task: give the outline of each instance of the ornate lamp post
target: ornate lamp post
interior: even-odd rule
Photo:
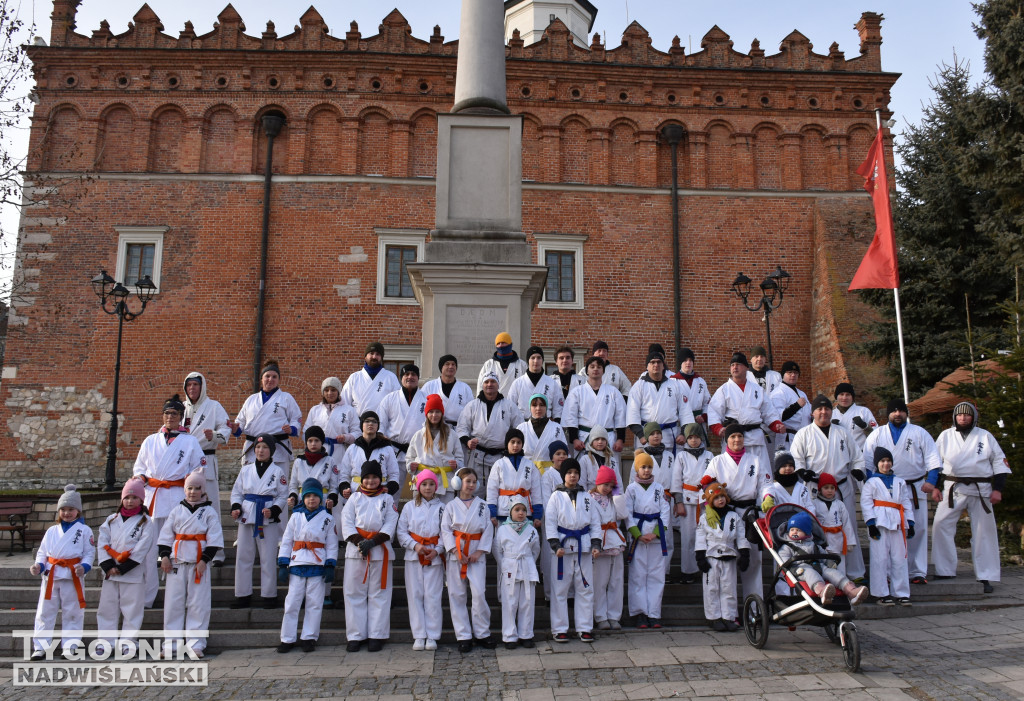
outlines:
[[[108,314],[117,315],[119,320],[114,383],[105,477],[105,489],[112,492],[115,488],[116,443],[118,424],[117,415],[123,327],[125,321],[132,321],[141,316],[156,290],[156,287],[148,274],[134,285],[141,307],[136,311],[131,311],[128,302],[130,291],[121,283],[116,281],[104,270],[91,280],[91,284],[101,303],[101,308]]]
[[[766,327],[767,345],[769,368],[772,368],[773,361],[770,328],[770,317],[772,312],[782,304],[784,293],[788,287],[792,276],[777,265],[776,270],[769,274],[759,285],[762,295],[752,306],[748,301],[751,290],[750,286],[752,281],[741,272],[732,283],[731,289],[741,300],[746,309],[753,312],[764,310],[764,319]]]

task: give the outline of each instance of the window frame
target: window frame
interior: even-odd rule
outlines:
[[[399,305],[418,306],[419,303],[415,297],[391,297],[386,295],[387,289],[387,247],[392,246],[403,247],[416,249],[416,257],[414,262],[421,262],[423,258],[426,238],[428,231],[420,229],[380,229],[375,229],[378,238],[377,245],[377,281],[375,295],[377,304],[386,305]]]
[[[537,264],[547,267],[546,256],[548,252],[564,251],[574,254],[574,285],[575,301],[571,302],[551,301],[547,300],[546,295],[547,285],[545,284],[543,296],[538,308],[585,310],[583,272],[584,268],[583,259],[584,243],[588,239],[588,235],[568,234],[534,234],[537,245]]]
[[[119,282],[124,282],[126,271],[129,245],[154,245],[154,251],[152,272],[150,277],[156,287],[154,294],[161,293],[162,252],[165,233],[169,230],[169,226],[156,226],[152,227],[113,227],[118,234],[117,258],[114,278]],[[134,285],[128,291],[135,292]]]

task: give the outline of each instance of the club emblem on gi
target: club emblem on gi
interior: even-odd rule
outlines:
[[[913,443],[912,439],[908,438],[905,450],[905,452],[910,452]]]
[[[277,402],[275,402],[274,407],[274,409],[272,413],[275,414],[277,413],[279,407],[279,403]]]
[[[845,439],[841,439],[840,442],[840,450],[843,451],[845,450]]]
[[[983,443],[979,443],[976,453],[977,455],[981,455],[984,449],[984,445]]]
[[[755,466],[751,465],[748,470],[748,476],[753,477],[755,473]]]
[[[175,463],[180,464],[184,456],[184,450],[180,450],[178,454],[177,462]]]

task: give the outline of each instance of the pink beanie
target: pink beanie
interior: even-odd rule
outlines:
[[[421,468],[417,474],[415,484],[417,492],[418,491],[422,483],[427,480],[433,481],[436,487],[438,483],[437,475],[429,469],[425,468]]]
[[[610,467],[604,466],[600,466],[597,473],[596,482],[599,485],[605,483],[617,484],[614,471]]]
[[[122,489],[121,496],[122,501],[126,497],[131,495],[135,496],[141,500],[144,500],[145,496],[145,486],[143,480],[139,478],[133,477],[126,481]]]
[[[189,474],[185,480],[185,487],[199,487],[205,489],[206,485],[206,480],[203,471],[197,471]]]

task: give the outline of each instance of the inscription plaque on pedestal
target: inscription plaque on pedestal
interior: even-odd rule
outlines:
[[[487,342],[507,328],[508,306],[494,307],[460,306],[452,305],[445,308],[445,351],[455,355],[463,362],[474,365],[481,364],[491,356],[493,343]]]

